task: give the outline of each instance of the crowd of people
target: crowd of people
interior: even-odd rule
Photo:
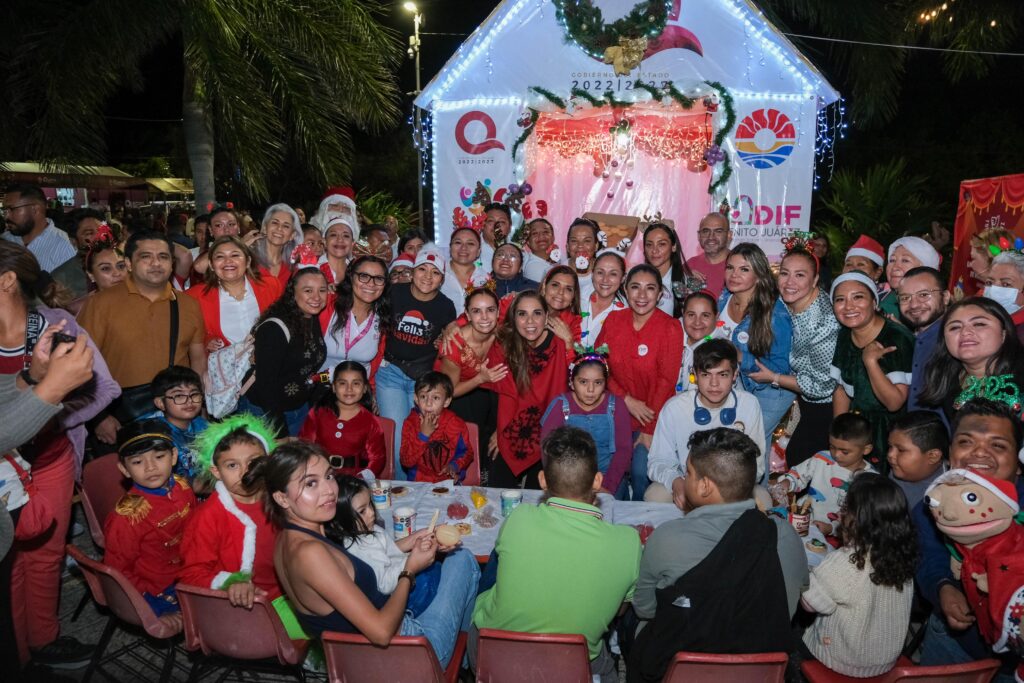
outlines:
[[[94,645],[60,634],[57,610],[74,487],[85,461],[115,452],[130,488],[106,521],[106,563],[122,571],[161,619],[180,627],[176,582],[219,588],[240,608],[266,595],[293,637],[315,638],[325,631],[360,633],[382,647],[395,635],[425,635],[444,668],[461,631],[470,631],[469,666],[475,664],[477,628],[584,634],[595,676],[616,681],[620,656],[632,681],[660,680],[674,652],[792,652],[793,661],[816,659],[839,673],[864,678],[890,670],[900,655],[912,612],[928,616],[920,663],[946,664],[1002,655],[1007,672],[1019,662],[1021,608],[1005,637],[1000,600],[957,571],[989,538],[963,543],[929,493],[955,469],[1017,504],[1021,494],[1024,258],[1008,231],[987,230],[973,240],[970,295],[953,302],[936,248],[927,239],[906,235],[887,247],[859,235],[833,278],[826,238],[803,232],[788,237],[778,265],[755,243],[734,241],[727,216],[712,211],[695,226],[644,225],[640,261],[614,246],[596,221],[577,217],[559,246],[551,222],[534,218],[514,233],[510,207],[489,203],[473,227],[457,227],[442,246],[414,228],[399,236],[395,222],[366,225],[348,188],[331,188],[314,213],[274,203],[256,223],[226,204],[152,224],[81,209],[55,225],[39,187],[7,187],[0,255],[0,531],[0,551],[0,649],[33,681],[51,666],[72,666],[90,657]],[[483,486],[544,489],[540,506],[520,506],[505,521],[483,575],[472,554],[422,529],[397,542],[379,527],[367,480],[464,481],[478,471]],[[603,523],[598,493],[625,500],[675,504],[686,515],[658,527],[643,546],[634,528]],[[1023,549],[1004,542],[987,557],[1024,582]],[[693,230],[701,250],[685,259],[678,233]],[[809,573],[808,552],[829,554]]]

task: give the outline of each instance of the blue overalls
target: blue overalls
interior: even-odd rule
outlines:
[[[553,400],[541,420],[542,424],[547,420],[551,410],[555,408],[557,402],[561,402],[561,409],[566,425],[576,427],[589,433],[594,440],[597,448],[598,469],[603,474],[607,474],[615,449],[615,434],[614,423],[615,395],[609,395],[606,412],[600,413],[571,414],[568,394],[562,394]]]

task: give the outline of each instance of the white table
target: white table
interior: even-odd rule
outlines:
[[[488,496],[486,506],[490,506],[499,523],[488,529],[477,524],[473,516],[478,512],[470,498],[471,487],[453,486],[448,482],[433,483],[394,481],[391,486],[405,486],[408,490],[404,496],[392,496],[392,507],[377,511],[385,528],[393,533],[393,510],[398,507],[412,507],[416,512],[414,528],[418,530],[429,526],[434,510],[440,510],[437,524],[465,522],[470,525],[471,533],[462,537],[462,546],[480,558],[487,558],[494,548],[501,525],[505,519],[501,515],[501,492],[506,489],[479,487]],[[654,527],[672,519],[682,518],[683,513],[671,503],[658,503],[619,501],[607,494],[599,494],[597,504],[606,522],[626,525],[649,524]],[[447,518],[447,508],[453,502],[460,502],[468,507],[470,514],[464,520],[452,520]],[[544,493],[538,490],[523,490],[523,505],[538,504]],[[437,487],[448,487],[449,493],[441,495],[435,494],[431,490]]]

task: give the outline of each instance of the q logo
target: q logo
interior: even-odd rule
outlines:
[[[479,155],[493,149],[505,150],[505,146],[495,138],[496,134],[496,126],[492,118],[484,112],[478,111],[470,111],[463,115],[457,123],[455,130],[455,139],[459,147],[468,154]],[[484,128],[485,139],[479,142],[470,142],[466,135],[466,129],[472,122],[479,122],[483,124]]]

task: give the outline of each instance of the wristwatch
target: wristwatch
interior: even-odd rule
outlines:
[[[410,583],[410,593],[415,587],[416,579],[414,574],[408,570],[404,570],[400,572],[398,578],[400,579],[404,577],[408,579]]]
[[[780,373],[776,373],[770,385],[774,388],[780,388],[779,381],[780,377]]]

